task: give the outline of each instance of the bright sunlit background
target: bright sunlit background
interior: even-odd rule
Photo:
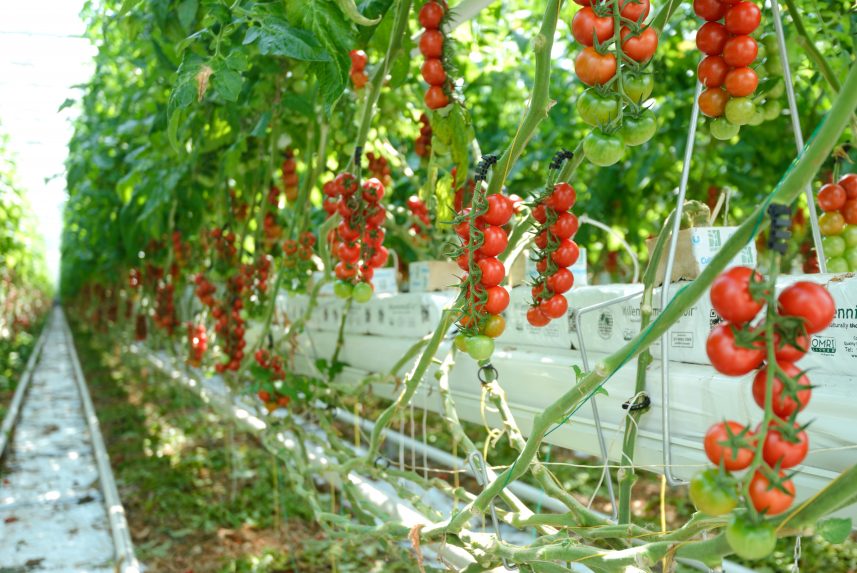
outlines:
[[[0,0],[0,131],[7,133],[17,164],[17,182],[25,191],[37,215],[39,229],[45,241],[50,274],[56,279],[58,275],[63,206],[65,199],[65,181],[64,162],[67,155],[67,143],[72,133],[71,121],[78,110],[74,106],[58,112],[59,107],[68,98],[78,100],[82,92],[72,86],[85,82],[91,74],[91,62],[95,49],[83,35],[85,27],[79,16],[83,0],[43,0],[39,2],[22,2],[18,0]]]

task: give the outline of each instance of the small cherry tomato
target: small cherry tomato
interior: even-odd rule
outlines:
[[[729,471],[737,471],[749,467],[754,457],[754,451],[749,447],[732,448],[727,442],[732,437],[737,437],[745,431],[745,427],[734,421],[725,421],[713,425],[707,432],[704,439],[704,448],[707,456],[711,462],[719,466],[722,462],[725,469]],[[752,444],[752,434],[748,431],[742,436]]]
[[[791,480],[784,479],[785,475],[780,471],[779,478],[781,481],[779,487],[772,485],[767,477],[762,473],[757,471],[751,480],[749,487],[749,494],[752,502],[757,511],[763,512],[768,516],[777,515],[787,510],[793,502],[795,497],[795,487]]]
[[[787,316],[794,316],[803,318],[805,327],[808,334],[813,334],[823,331],[832,321],[836,312],[836,306],[831,296],[823,286],[813,282],[805,281],[799,281],[783,290],[778,299],[780,313]]]
[[[538,327],[542,327],[548,324],[551,319],[546,315],[542,311],[539,307],[531,307],[527,312],[527,319],[529,323],[533,326]]]
[[[706,350],[713,367],[720,373],[730,376],[740,376],[746,374],[755,369],[762,363],[764,356],[763,348],[745,348],[737,345],[732,325],[728,323],[721,323],[711,331],[706,342]]]

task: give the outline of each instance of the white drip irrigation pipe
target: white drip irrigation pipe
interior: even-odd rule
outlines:
[[[141,567],[135,556],[126,516],[120,499],[107,452],[105,447],[98,420],[85,380],[66,318],[61,308],[56,307],[54,312],[58,313],[69,356],[73,367],[75,382],[81,399],[84,415],[86,419],[99,476],[100,483],[106,507],[116,554],[115,571],[122,573],[140,573]]]

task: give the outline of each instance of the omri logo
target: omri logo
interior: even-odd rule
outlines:
[[[816,336],[812,338],[811,345],[811,350],[817,353],[832,354],[836,353],[836,349],[835,338],[831,337],[822,337]]]

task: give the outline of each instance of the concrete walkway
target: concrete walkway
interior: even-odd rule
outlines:
[[[138,570],[103,444],[62,311],[56,308],[46,325],[42,348],[25,391],[20,411],[0,465],[0,573],[39,572],[129,572]]]

